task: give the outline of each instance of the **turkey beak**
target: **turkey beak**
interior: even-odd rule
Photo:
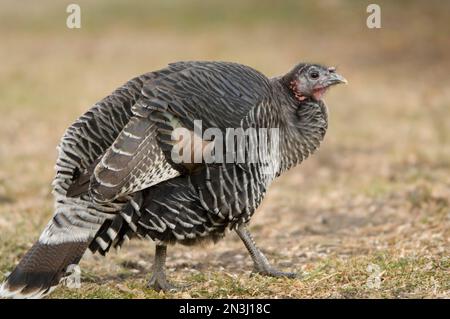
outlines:
[[[335,72],[330,72],[326,81],[327,86],[329,86],[339,84],[347,84],[348,82],[344,77],[339,74]]]

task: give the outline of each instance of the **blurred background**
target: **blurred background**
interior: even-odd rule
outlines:
[[[389,297],[450,297],[449,231],[450,217],[450,1],[377,1],[381,8],[381,29],[369,29],[366,25],[368,1],[348,1],[340,0],[306,1],[231,0],[222,2],[193,0],[145,1],[64,1],[0,0],[0,279],[9,271],[36,238],[52,214],[51,184],[57,144],[65,129],[93,104],[134,76],[163,67],[168,63],[181,60],[218,60],[239,62],[253,67],[271,77],[284,73],[297,63],[306,61],[334,65],[349,81],[349,85],[334,88],[325,97],[330,113],[330,128],[319,152],[276,182],[251,224],[257,241],[273,262],[282,268],[299,270],[305,276],[295,281],[248,277],[251,262],[238,238],[233,234],[220,243],[204,249],[176,247],[169,252],[170,276],[182,281],[195,281],[194,287],[186,292],[162,295],[146,290],[145,281],[151,266],[153,247],[146,242],[132,242],[119,253],[113,253],[106,259],[88,255],[82,263],[84,285],[78,291],[60,287],[53,296],[64,297]],[[71,2],[81,6],[81,29],[66,28],[66,8]],[[374,274],[367,265],[378,265],[381,286],[375,288],[367,283]]]

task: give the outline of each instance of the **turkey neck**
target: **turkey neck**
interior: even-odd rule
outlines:
[[[293,96],[290,91],[280,80],[280,78],[271,79],[275,100],[278,102],[271,106],[283,110],[277,111],[280,131],[280,174],[299,164],[315,151],[319,146],[325,135],[328,125],[328,117],[326,105],[321,101],[317,101],[310,99],[300,102]]]

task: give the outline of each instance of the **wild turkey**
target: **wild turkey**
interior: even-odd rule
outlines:
[[[60,143],[54,183],[55,213],[38,240],[27,253],[2,285],[1,293],[3,297],[41,297],[49,293],[65,275],[68,266],[79,262],[86,249],[105,255],[111,247],[120,247],[124,241],[134,237],[151,239],[156,242],[154,272],[148,285],[160,291],[174,288],[166,279],[164,268],[167,244],[176,243],[191,245],[203,240],[217,240],[224,236],[227,229],[234,229],[243,241],[254,262],[255,271],[265,275],[294,277],[295,273],[285,273],[272,268],[263,254],[256,246],[246,226],[265,194],[272,181],[283,172],[298,164],[317,149],[326,132],[328,119],[322,96],[330,86],[347,81],[333,69],[314,64],[299,64],[286,75],[269,79],[259,72],[247,66],[226,62],[176,62],[161,70],[142,75],[131,80],[95,105],[68,128]],[[216,128],[225,135],[228,128],[278,128],[279,145],[271,148],[265,144],[263,152],[257,151],[256,161],[236,163],[219,162],[177,163],[172,156],[175,145],[172,134],[177,128],[185,128],[194,133],[196,120],[202,120],[202,133],[209,128]],[[215,140],[202,140],[206,146]],[[224,152],[236,152],[230,148]],[[261,140],[257,132],[255,138]]]

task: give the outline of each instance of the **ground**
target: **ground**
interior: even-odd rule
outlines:
[[[218,8],[195,1],[188,5],[176,0],[173,8],[153,2],[133,10],[134,1],[127,7],[114,2],[100,1],[95,5],[79,0],[84,17],[80,31],[65,28],[65,2],[43,1],[39,7],[25,6],[7,0],[0,15],[2,46],[0,53],[0,86],[0,281],[10,271],[37,238],[52,214],[51,182],[56,154],[55,148],[66,127],[95,102],[135,75],[159,68],[172,61],[195,59],[230,60],[250,65],[270,76],[281,74],[300,61],[316,61],[333,65],[349,80],[349,85],[333,88],[326,97],[330,113],[330,127],[321,149],[303,164],[287,173],[272,185],[264,202],[253,218],[250,227],[258,244],[277,268],[298,271],[299,279],[277,279],[251,275],[252,261],[236,234],[230,232],[222,242],[199,247],[168,247],[168,276],[176,282],[193,284],[188,290],[174,293],[158,293],[145,288],[151,272],[154,244],[147,241],[133,241],[105,257],[87,254],[80,265],[82,272],[81,289],[58,287],[50,298],[242,298],[450,298],[450,93],[448,27],[445,4],[431,1],[425,8],[420,1],[414,1],[406,8],[380,1],[383,11],[383,29],[371,31],[365,27],[365,2],[326,1],[321,4],[300,6],[294,0],[271,9],[269,1],[262,1],[257,7],[233,1],[237,14],[228,7]]]

